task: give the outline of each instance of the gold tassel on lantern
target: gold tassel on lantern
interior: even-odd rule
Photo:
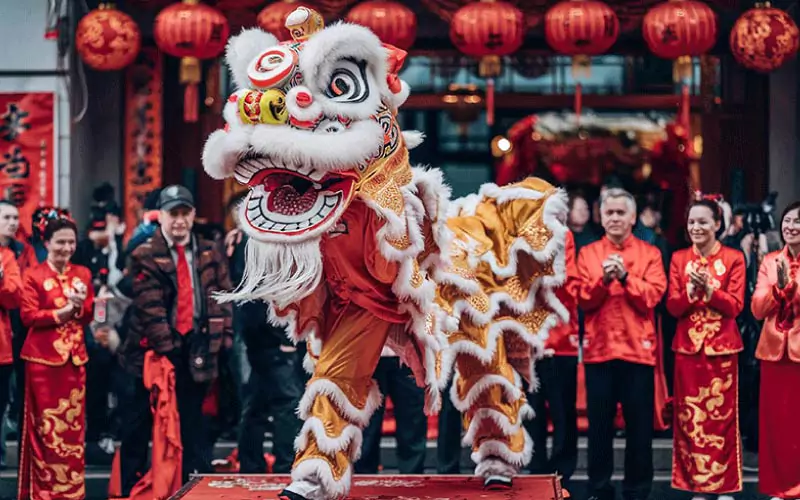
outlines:
[[[682,56],[675,60],[673,67],[673,81],[677,83],[690,80],[693,73],[693,62],[691,56]]]
[[[194,57],[185,57],[181,59],[180,72],[180,83],[186,86],[184,96],[184,122],[193,123],[197,121],[199,116],[198,103],[199,98],[198,85],[201,81],[201,63],[199,59]]]
[[[586,55],[577,55],[572,57],[572,77],[576,80],[582,77],[587,78],[591,78],[591,57]]]
[[[495,105],[495,85],[494,78],[500,75],[502,71],[502,61],[500,57],[496,55],[483,56],[479,63],[479,75],[483,78],[487,78],[486,92],[487,114],[486,123],[490,126],[494,125]]]

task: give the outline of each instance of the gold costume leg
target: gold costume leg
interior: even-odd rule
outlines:
[[[456,408],[463,413],[465,432],[463,444],[472,446],[472,459],[476,464],[475,474],[483,477],[496,476],[512,477],[531,459],[532,443],[521,423],[532,417],[533,412],[527,401],[521,386],[521,379],[509,362],[505,335],[498,335],[492,359],[488,363],[472,353],[461,350],[456,354],[456,373],[451,392],[451,398]],[[458,341],[459,334],[450,339]]]
[[[344,497],[349,491],[352,471],[351,464],[358,459],[361,450],[362,432],[374,411],[381,403],[381,395],[372,377],[385,342],[392,328],[404,327],[386,322],[359,307],[350,304],[340,313],[328,321],[313,376],[309,381],[297,411],[305,423],[295,442],[297,453],[292,472],[293,484],[287,489],[313,500]]]

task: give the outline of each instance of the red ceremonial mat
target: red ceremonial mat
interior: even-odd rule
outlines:
[[[482,478],[471,476],[435,476],[413,475],[400,476],[384,475],[365,476],[355,476],[349,500],[468,500],[472,499],[491,500],[562,500],[563,496],[557,476],[519,476],[514,478],[513,489],[505,491],[483,491]],[[277,495],[291,480],[287,475],[209,475],[195,478],[172,499],[195,500],[227,499],[233,500],[276,499]]]

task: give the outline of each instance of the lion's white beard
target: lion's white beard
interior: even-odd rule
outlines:
[[[323,271],[322,255],[320,249],[321,238],[295,243],[285,242],[280,244],[260,242],[251,238],[247,240],[245,267],[242,280],[232,292],[217,294],[217,300],[222,303],[229,302],[241,303],[256,300],[260,300],[272,303],[279,310],[310,295],[319,285],[322,279]]]

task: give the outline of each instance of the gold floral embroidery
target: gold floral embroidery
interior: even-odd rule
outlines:
[[[518,317],[518,321],[523,324],[530,334],[535,335],[540,333],[545,322],[552,312],[543,307],[534,307],[533,310]]]
[[[49,464],[32,456],[35,465],[37,478],[40,483],[47,484],[52,487],[52,492],[58,494],[58,496],[68,499],[81,499],[85,497],[85,483],[82,474],[77,471],[71,470],[67,464]]]
[[[703,344],[706,341],[721,330],[722,321],[722,316],[717,312],[711,309],[705,308],[697,311],[690,313],[689,320],[692,324],[688,331],[689,336],[695,349],[698,350]]]
[[[706,434],[702,424],[709,420],[718,421],[725,420],[731,417],[732,409],[720,415],[719,408],[723,406],[725,402],[724,392],[730,389],[733,383],[733,376],[729,373],[724,381],[719,376],[712,379],[709,387],[700,387],[697,396],[685,396],[684,401],[687,408],[679,414],[679,420],[682,428],[698,447],[711,446],[721,450],[726,442],[723,437],[710,434]]]
[[[43,410],[37,432],[42,436],[46,446],[62,457],[73,456],[80,459],[84,456],[84,443],[74,444],[67,444],[61,434],[67,431],[80,431],[82,425],[83,403],[86,389],[72,389],[68,399],[64,398],[60,399],[57,407]]]
[[[467,302],[475,309],[481,313],[485,314],[489,312],[490,305],[488,297],[483,293],[478,294],[469,296]]]
[[[726,445],[725,437],[705,432],[704,424],[709,421],[724,421],[734,417],[732,408],[724,412],[719,412],[725,403],[725,392],[732,387],[734,380],[732,374],[728,374],[724,380],[718,377],[713,378],[708,387],[700,387],[696,396],[686,396],[683,400],[685,407],[680,411],[678,418],[681,429],[697,448],[704,448],[709,447],[723,450]],[[701,487],[701,491],[713,491],[721,487],[724,482],[724,477],[716,481],[710,481],[714,477],[723,475],[730,465],[714,461],[711,455],[697,452],[691,453],[683,443],[679,451],[681,459],[689,470],[693,471],[692,477],[695,485]]]
[[[520,232],[520,236],[536,251],[540,251],[544,249],[548,242],[552,240],[553,236],[552,232],[545,226],[540,216],[534,218],[532,222],[525,227]]]
[[[63,360],[68,360],[75,347],[83,344],[83,330],[76,322],[71,321],[55,328],[59,338],[53,342],[53,347]]]

